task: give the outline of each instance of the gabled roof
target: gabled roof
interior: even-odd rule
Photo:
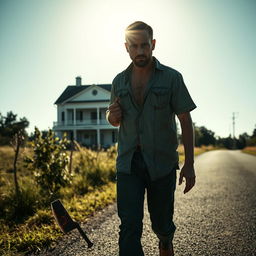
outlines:
[[[80,86],[74,85],[75,86],[71,85],[73,86],[67,86],[67,87],[55,102],[54,104],[59,104],[63,103],[63,102],[77,94],[83,90],[93,85],[78,85]],[[98,84],[95,86],[98,86],[110,92],[111,90],[111,84]]]

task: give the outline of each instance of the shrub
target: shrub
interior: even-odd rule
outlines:
[[[33,171],[34,176],[37,183],[40,187],[42,192],[46,197],[46,199],[52,200],[56,198],[61,187],[69,183],[70,179],[70,176],[68,172],[68,166],[69,158],[65,151],[66,146],[69,143],[65,135],[60,141],[58,137],[54,137],[54,134],[51,128],[43,139],[41,132],[35,127],[35,138],[32,144],[33,149],[34,153],[32,157],[25,157],[24,161],[29,169]]]
[[[38,197],[39,199],[38,191],[30,184],[23,184],[20,188],[19,198],[16,194],[14,188],[13,188],[6,192],[1,195],[2,197],[0,201],[0,214],[1,218],[5,219],[8,221],[13,221],[17,222],[21,221],[26,217],[33,214],[38,206]]]
[[[101,151],[96,152],[89,149],[80,147],[78,143],[76,143],[76,147],[78,151],[74,157],[74,162],[75,166],[74,171],[74,177],[73,181],[72,186],[74,186],[74,191],[79,194],[83,194],[88,192],[96,187],[106,184],[110,181],[114,181],[116,176],[115,165],[116,148],[112,147],[105,152]]]

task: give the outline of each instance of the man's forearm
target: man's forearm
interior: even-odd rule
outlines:
[[[183,146],[184,144],[185,158],[185,164],[192,165],[193,165],[194,161],[194,133],[192,121],[192,120],[189,114],[189,118],[187,118],[181,121],[182,136]]]

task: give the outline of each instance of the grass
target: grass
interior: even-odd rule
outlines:
[[[29,148],[22,149],[17,163],[18,177],[21,189],[21,204],[16,200],[14,191],[12,167],[13,162],[14,152],[11,147],[0,147],[0,249],[0,255],[7,256],[20,255],[24,255],[29,252],[39,251],[43,248],[51,246],[62,234],[53,217],[50,207],[50,203],[46,204],[42,204],[43,198],[41,198],[40,191],[35,182],[32,173],[24,167],[22,159],[27,155],[32,154],[32,150]],[[115,177],[115,168],[116,148],[112,148],[106,152],[101,151],[97,152],[86,149],[77,145],[78,150],[73,152],[73,163],[72,167],[73,177],[72,184],[61,189],[59,198],[73,219],[79,222],[84,222],[93,215],[97,211],[114,202],[116,198]],[[204,147],[202,148],[195,148],[195,155],[214,149],[213,147]],[[184,159],[183,145],[178,148],[181,163]],[[16,217],[22,215],[21,219]],[[71,152],[67,151],[68,155]]]
[[[205,152],[217,149],[217,148],[211,145],[209,146],[195,147],[194,150],[194,156],[196,156]],[[185,158],[184,152],[184,148],[183,145],[179,145],[178,150],[177,150],[179,154],[179,160],[180,162],[184,162]]]
[[[242,150],[242,152],[256,156],[256,146],[252,146],[250,147],[246,147],[246,148]]]
[[[0,147],[0,255],[24,255],[29,252],[38,251],[42,248],[49,246],[61,236],[63,236],[53,217],[50,207],[50,202],[45,200],[42,196],[39,188],[36,183],[32,172],[24,167],[23,157],[32,154],[32,148],[25,148],[21,150],[18,160],[17,165],[18,178],[20,190],[20,196],[17,198],[14,188],[13,171],[12,173],[13,166],[14,150],[10,147]],[[73,162],[72,169],[73,178],[71,184],[62,188],[59,193],[59,197],[71,216],[78,222],[84,222],[98,210],[115,201],[115,163],[116,149],[112,148],[106,152],[95,152],[81,147],[77,144],[77,151],[73,151]],[[70,151],[65,152],[70,155]]]
[[[0,245],[0,255],[24,255],[28,252],[36,251],[49,246],[61,236],[63,235],[56,223],[51,212],[50,207],[44,210],[38,210],[34,215],[30,217],[22,224],[10,226],[1,222]],[[89,193],[85,196],[76,196],[71,199],[73,200],[62,200],[63,204],[73,219],[79,222],[84,222],[96,212],[114,201],[116,192],[114,183],[111,182],[94,191]]]

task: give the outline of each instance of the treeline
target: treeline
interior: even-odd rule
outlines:
[[[196,126],[194,123],[195,139],[195,146],[198,147],[211,145],[219,147],[223,147],[229,149],[242,149],[248,146],[256,146],[256,127],[253,131],[251,136],[246,133],[241,134],[236,138],[232,138],[231,135],[225,138],[220,137],[215,135],[215,133],[203,126]],[[34,134],[28,135],[25,129],[29,126],[29,122],[26,117],[21,118],[17,121],[17,115],[10,111],[4,117],[0,112],[0,145],[10,145],[10,143],[14,137],[18,132],[23,136],[23,143],[26,143],[26,141],[34,141]],[[43,138],[47,133],[47,131],[42,131]],[[181,142],[181,136],[180,139]]]
[[[225,138],[220,137],[214,135],[216,134],[212,131],[203,126],[200,127],[194,126],[195,136],[195,145],[196,147],[200,147],[204,145],[206,146],[211,145],[218,147],[220,147],[230,149],[242,149],[246,147],[247,146],[256,146],[256,127],[253,131],[251,136],[246,133],[244,133],[238,136],[238,138],[232,138],[231,135]]]

